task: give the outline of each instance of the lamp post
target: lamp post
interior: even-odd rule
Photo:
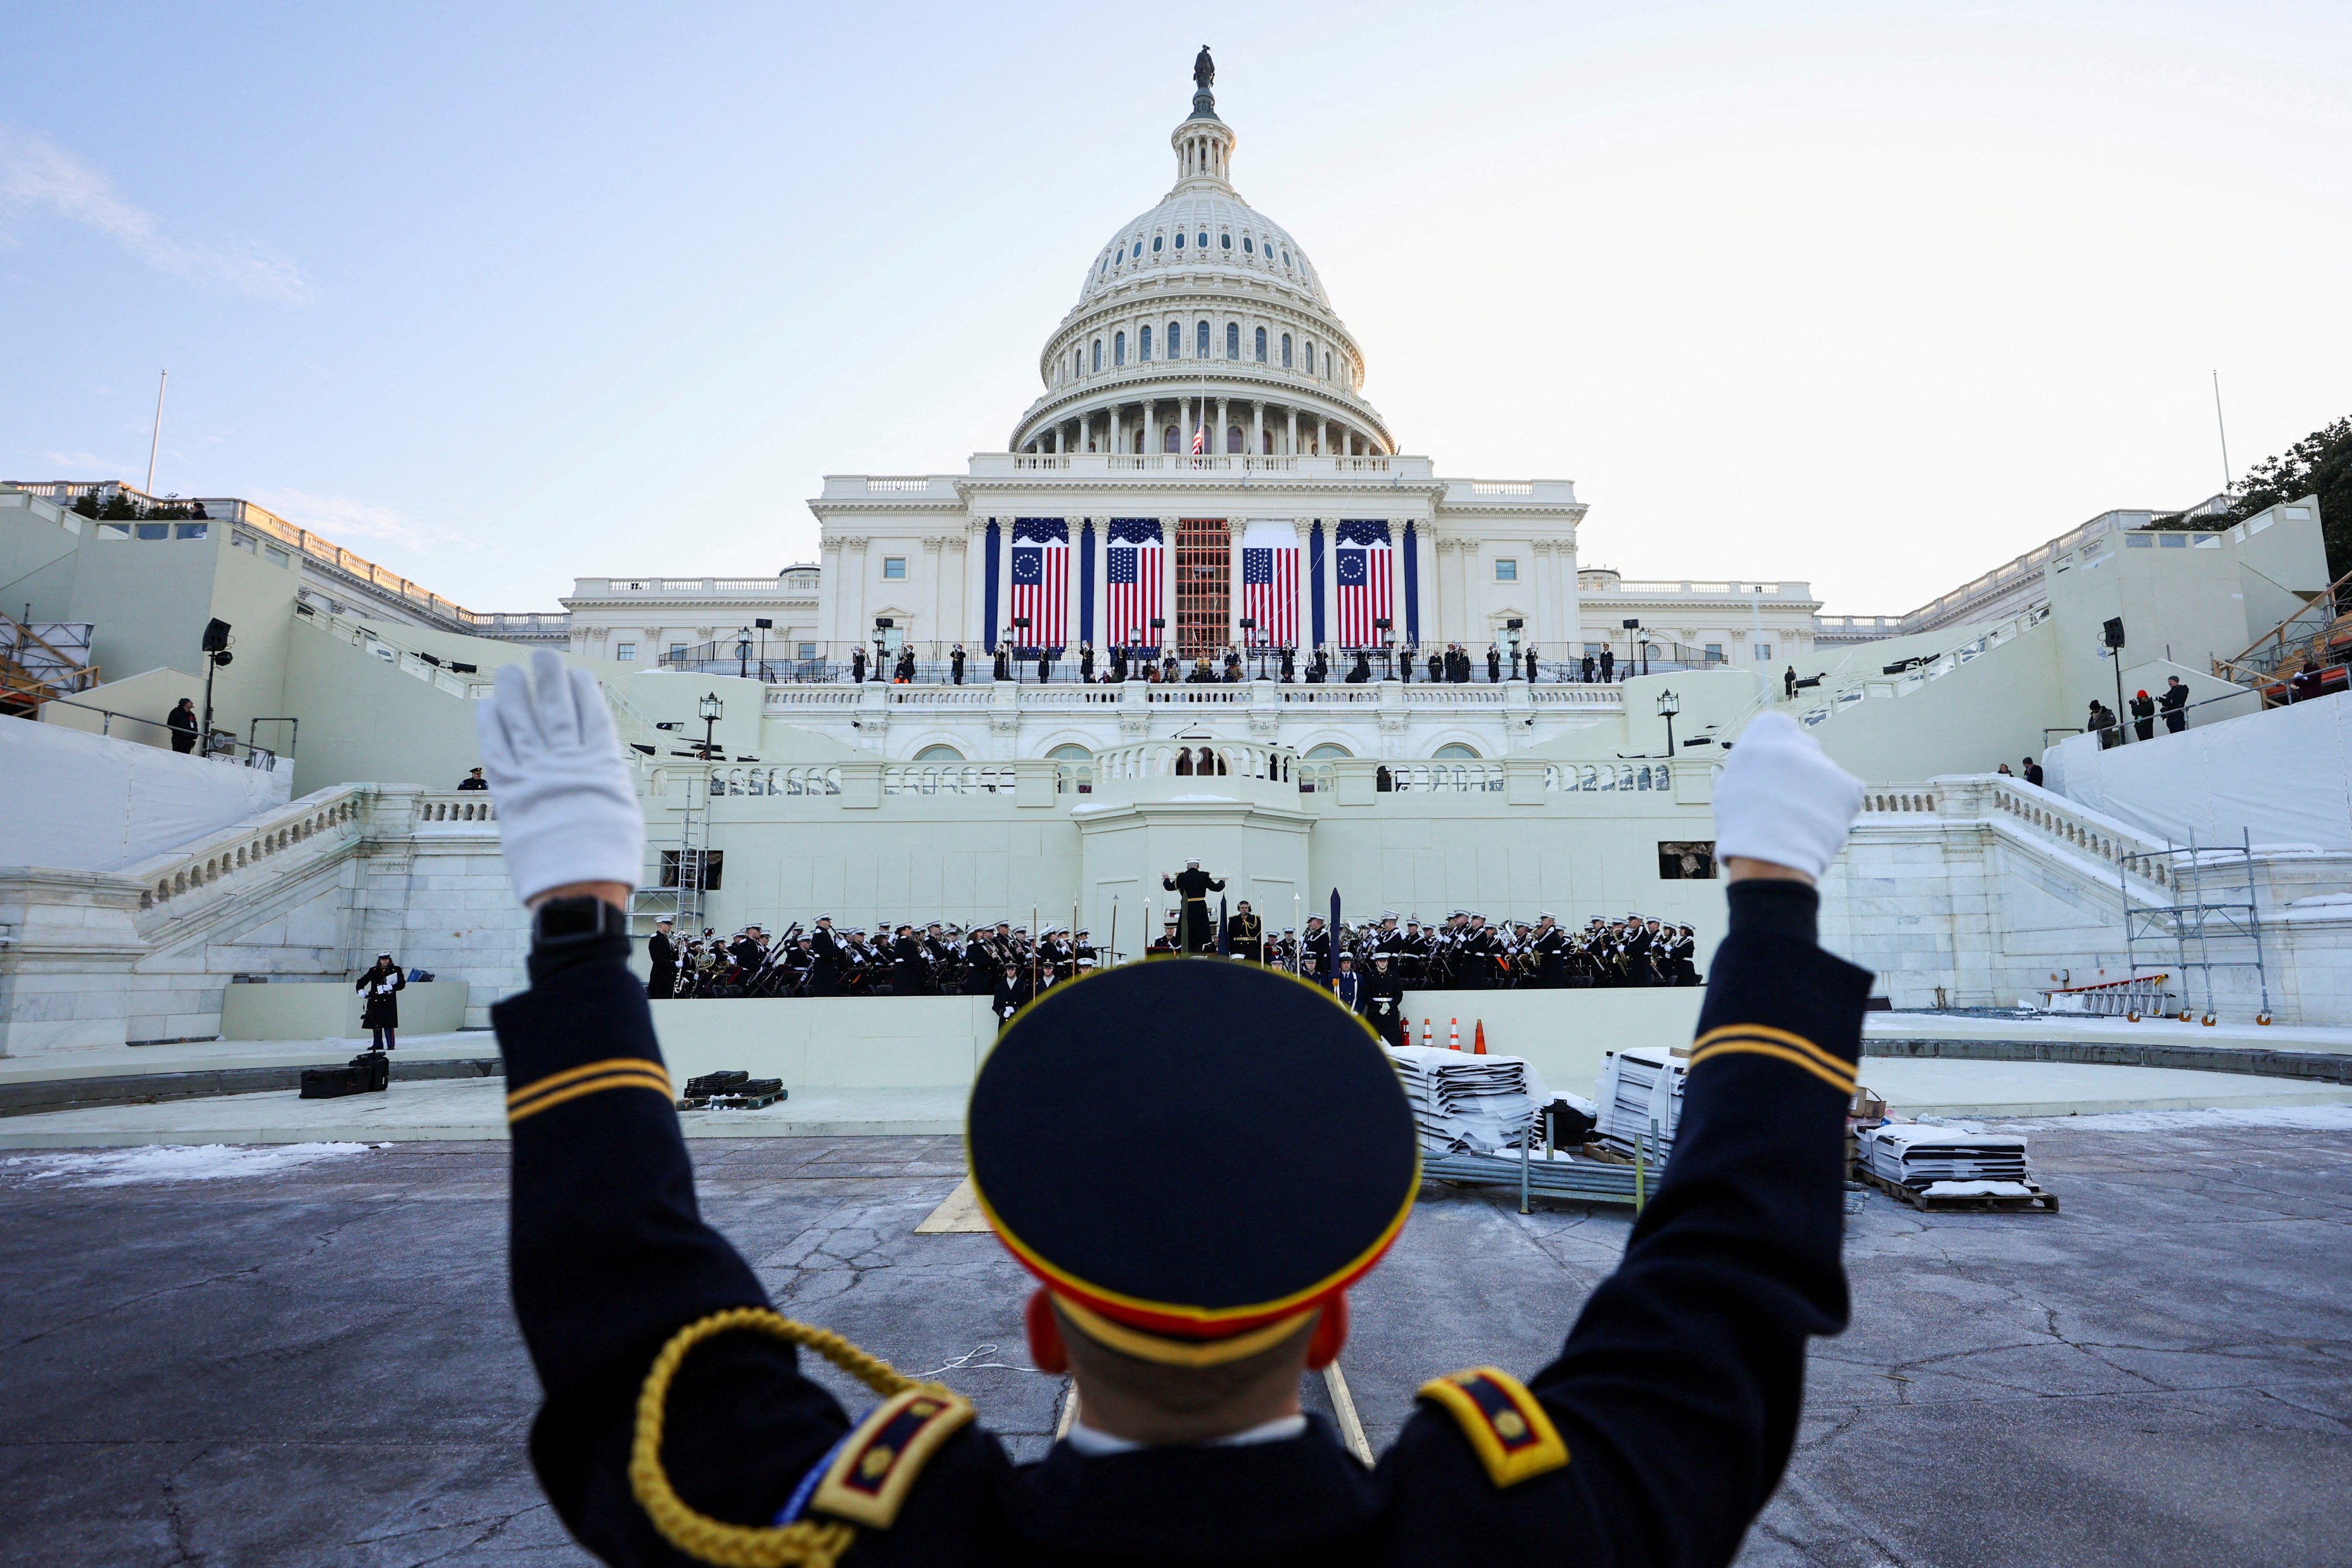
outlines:
[[[1657,699],[1657,712],[1664,719],[1668,746],[1667,755],[1671,760],[1675,754],[1675,746],[1674,735],[1674,720],[1679,710],[1679,698],[1669,689],[1661,689]]]
[[[1156,659],[1165,654],[1164,631],[1166,624],[1164,617],[1153,617],[1150,623],[1153,635],[1152,649]]]
[[[1255,647],[1256,640],[1253,635],[1256,624],[1254,617],[1241,617],[1237,624],[1242,632],[1244,649],[1255,647],[1258,664],[1257,679],[1265,679],[1264,664],[1265,652],[1262,647]]]
[[[233,662],[234,656],[229,647],[231,624],[213,617],[208,623],[202,638],[202,650],[205,662],[205,689],[198,755],[209,757],[213,752],[214,707],[213,695],[214,678],[217,669]]]
[[[1022,671],[1024,661],[1022,639],[1018,635],[1009,639],[1013,644],[1013,654],[1017,688],[1022,680]],[[1031,624],[1030,617],[1015,617],[1012,624],[1016,633],[1025,633]]]
[[[1392,628],[1392,620],[1389,618],[1377,618],[1374,623],[1383,656],[1386,678],[1392,680],[1395,676],[1393,641],[1388,635]]]
[[[714,691],[707,694],[698,703],[698,713],[706,724],[706,739],[703,750],[705,760],[711,760],[716,754],[714,735],[715,724],[723,713],[723,702]]]
[[[885,669],[887,635],[896,623],[890,617],[877,617],[874,624],[873,642],[875,648],[875,679],[887,682],[889,679]]]
[[[748,627],[739,628],[736,645],[739,659],[739,679],[748,679],[748,666],[752,646],[751,629]]]
[[[1628,633],[1628,653],[1627,661],[1630,674],[1633,667],[1638,660],[1639,630],[1642,623],[1637,617],[1629,617],[1622,620],[1622,628]]]
[[[765,633],[773,627],[772,618],[761,617],[755,619],[753,624],[758,632],[759,648],[758,661],[762,670],[761,679],[764,684],[770,678],[764,649]]]

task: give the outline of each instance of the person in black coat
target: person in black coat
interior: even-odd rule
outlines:
[[[1002,682],[1013,679],[1010,667],[1008,650],[1001,645],[994,652],[992,665],[992,679]]]
[[[1000,1029],[1023,1007],[1034,998],[1035,992],[1025,968],[1008,963],[1003,966],[997,976],[992,994],[992,1012],[1000,1019]]]
[[[1360,1012],[1391,1049],[1402,1048],[1407,1042],[1402,1010],[1403,983],[1389,952],[1381,952],[1372,955],[1370,973],[1364,976]]]
[[[656,921],[655,931],[648,941],[648,956],[651,971],[647,989],[649,999],[669,999],[674,997],[678,966],[678,951],[673,937],[673,921],[666,917]]]
[[[1091,683],[1094,677],[1095,655],[1090,644],[1082,643],[1079,653],[1079,668],[1081,683]]]
[[[2157,704],[2144,689],[2138,690],[2127,705],[2133,719],[2136,740],[2142,742],[2153,740]]]
[[[354,988],[363,994],[362,1026],[372,1030],[372,1050],[390,1050],[395,1048],[395,1035],[399,1021],[397,994],[407,984],[404,973],[391,953],[379,953],[375,964],[361,975]]]
[[[950,658],[952,684],[959,686],[963,685],[967,655],[960,643],[952,647]]]
[[[194,710],[193,699],[184,698],[167,715],[166,723],[171,732],[171,743],[175,753],[187,754],[194,750],[201,721]]]
[[[457,790],[462,792],[487,792],[488,787],[481,768],[477,767],[470,770],[468,775],[456,785]]]
[[[2177,676],[2168,678],[2167,689],[2157,700],[2162,714],[2168,733],[2179,733],[2186,727],[2185,709],[2191,691]]]
[[[834,931],[829,914],[818,917],[810,939],[814,958],[810,983],[810,994],[818,996],[835,996],[843,994],[845,977],[856,967],[847,947]]]
[[[1281,652],[1279,680],[1285,684],[1296,683],[1297,678],[1295,657],[1295,649],[1286,647]]]
[[[1491,644],[1486,658],[1486,667],[1490,684],[1500,684],[1502,660],[1499,649],[1496,646]]]
[[[1604,647],[1599,656],[1600,683],[1612,683],[1615,679],[1614,671],[1615,658],[1612,648]]]
[[[1221,879],[1212,878],[1202,869],[1198,860],[1187,860],[1183,871],[1163,876],[1163,889],[1179,893],[1181,900],[1182,951],[1189,954],[1210,951],[1215,944],[1215,921],[1207,905],[1207,893],[1223,891],[1227,884]]]
[[[1580,671],[1582,682],[1589,684],[1595,682],[1597,671],[1595,657],[1589,653],[1582,656],[1580,662]]]
[[[853,683],[863,683],[865,679],[866,663],[866,653],[862,644],[854,649],[851,664]]]
[[[1426,663],[1427,679],[1430,684],[1439,684],[1446,679],[1446,662],[1438,651],[1433,651],[1428,656]]]

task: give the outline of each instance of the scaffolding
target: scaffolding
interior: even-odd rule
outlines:
[[[654,845],[661,868],[655,886],[640,889],[631,895],[631,916],[673,919],[680,937],[698,934],[703,928],[707,886],[712,859],[709,850],[709,776],[707,772],[688,774],[685,780],[686,798],[678,818],[679,835],[674,846],[666,842]]]
[[[2242,829],[2240,847],[2199,846],[2193,835],[2185,848],[2168,840],[2166,849],[2126,853],[2118,858],[2118,873],[2129,973],[2137,978],[2142,947],[2172,949],[2169,963],[2181,978],[2181,1021],[2192,1017],[2199,984],[2204,992],[2203,1022],[2212,1024],[2218,1016],[2215,972],[2251,968],[2261,1002],[2256,1022],[2268,1025],[2272,1016],[2257,902],[2257,885],[2248,830]],[[2161,905],[2136,904],[2127,879],[2135,872],[2152,885],[2169,888],[2178,901]],[[2165,960],[2158,955],[2147,962],[2151,969]],[[2168,879],[2156,873],[2158,864],[2168,869]],[[2217,945],[2225,956],[2214,957]]]

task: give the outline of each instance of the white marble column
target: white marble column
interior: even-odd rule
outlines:
[[[1298,449],[1298,410],[1294,405],[1285,409],[1286,420],[1286,432],[1285,441],[1285,455],[1297,456]]]
[[[1227,447],[1228,410],[1228,399],[1221,395],[1217,400],[1217,415],[1216,428],[1209,449],[1221,454],[1225,452]]]
[[[1298,570],[1296,575],[1297,601],[1295,606],[1295,622],[1297,644],[1303,649],[1312,649],[1312,587],[1310,580],[1311,554],[1310,519],[1300,517],[1293,520],[1298,554]],[[1301,658],[1299,673],[1303,679],[1306,658]]]
[[[1243,640],[1238,624],[1241,615],[1240,554],[1246,519],[1230,516],[1227,520],[1228,552],[1224,574],[1228,591],[1227,639],[1229,647],[1239,645]]]
[[[1160,617],[1167,623],[1158,633],[1162,655],[1175,651],[1179,635],[1177,610],[1177,556],[1178,520],[1172,516],[1162,516],[1160,520],[1162,535],[1162,586]]]
[[[1264,442],[1265,405],[1262,399],[1253,401],[1253,426],[1249,440],[1249,455],[1255,457],[1262,455]]]

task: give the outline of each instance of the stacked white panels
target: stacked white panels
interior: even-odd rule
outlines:
[[[1595,1140],[1625,1152],[1632,1152],[1639,1142],[1661,1160],[1669,1152],[1677,1131],[1686,1082],[1687,1062],[1666,1052],[1631,1050],[1607,1054],[1599,1082]],[[1654,1122],[1658,1131],[1655,1142],[1649,1142]]]
[[[1487,1154],[1518,1147],[1528,1134],[1538,1107],[1551,1099],[1538,1073],[1523,1058],[1468,1054],[1433,1047],[1410,1047],[1390,1052],[1411,1102],[1424,1150],[1438,1153],[1470,1151]]]
[[[1868,1172],[1881,1179],[1931,1196],[2023,1196],[2029,1194],[2026,1140],[2021,1135],[1979,1132],[1948,1126],[1908,1123],[1885,1125],[1859,1133],[1859,1152]]]

